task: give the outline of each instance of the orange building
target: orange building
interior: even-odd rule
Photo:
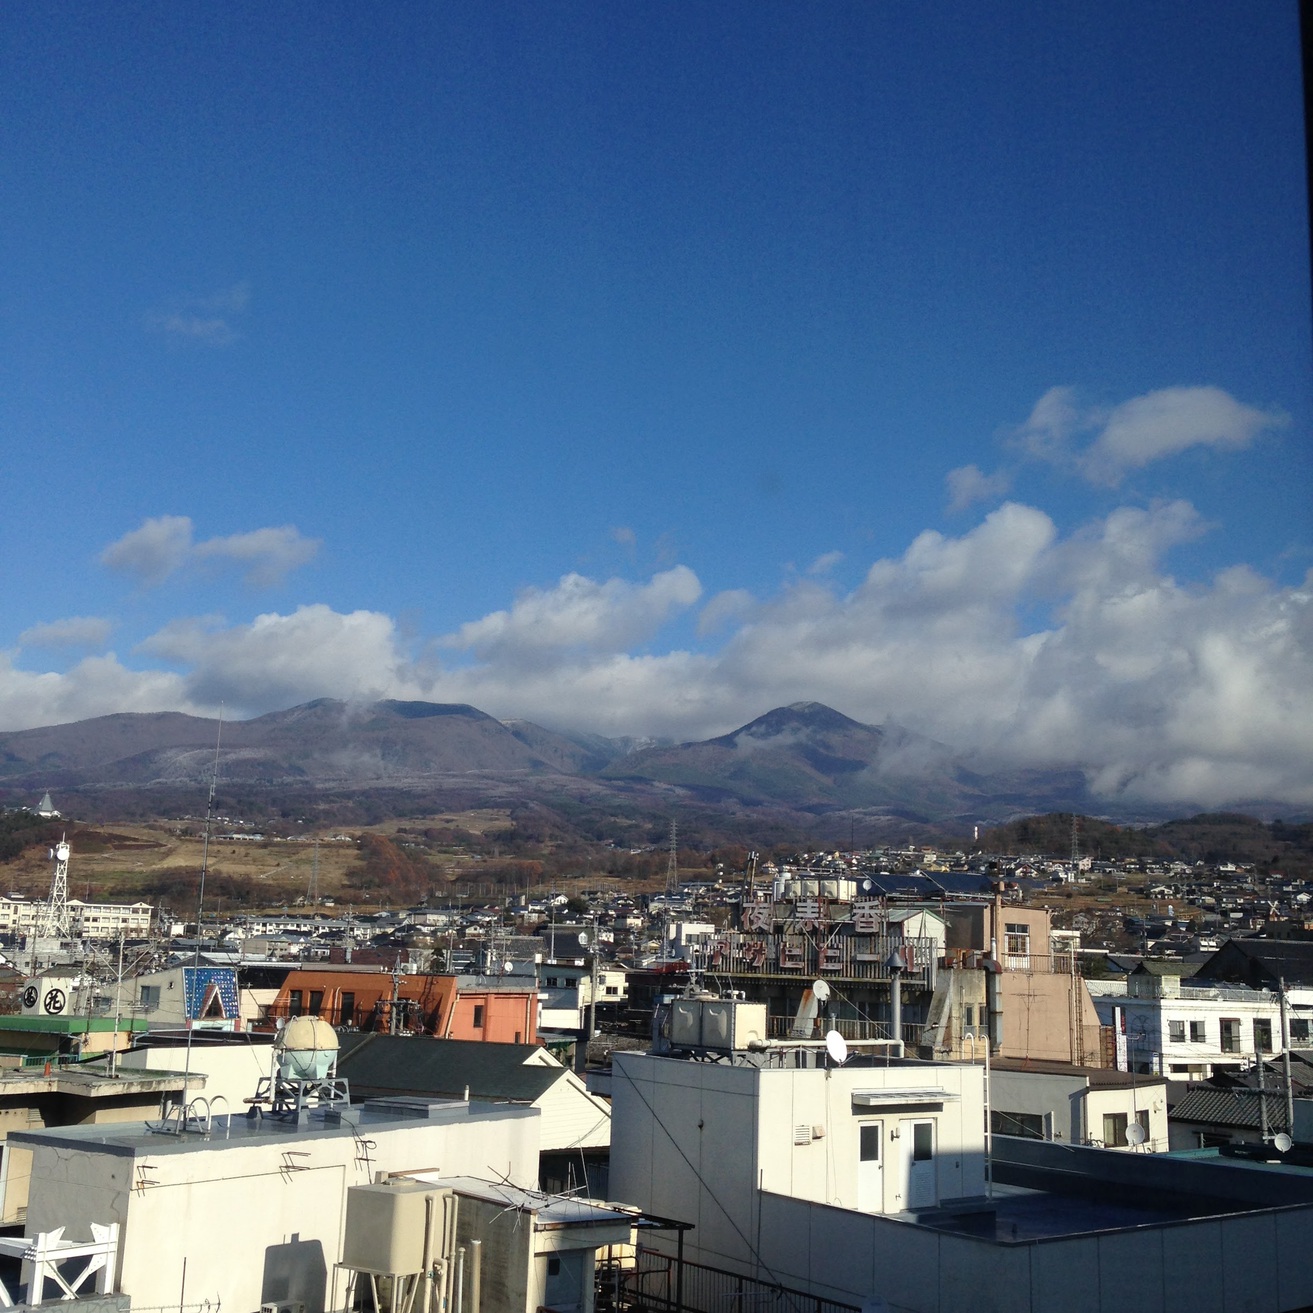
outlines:
[[[329,966],[295,969],[288,974],[265,1017],[265,1027],[298,1015],[318,1016],[339,1027],[369,1031],[432,1034],[438,1038],[536,1044],[537,990],[533,977],[489,977],[465,975],[408,974]]]

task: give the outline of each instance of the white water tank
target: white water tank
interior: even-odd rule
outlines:
[[[322,1080],[332,1067],[339,1047],[338,1037],[331,1024],[319,1017],[299,1016],[289,1021],[279,1034],[275,1044],[279,1073],[284,1079],[299,1080]]]

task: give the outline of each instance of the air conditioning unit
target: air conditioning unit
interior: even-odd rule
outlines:
[[[260,1307],[260,1313],[305,1313],[305,1303],[298,1301],[272,1302],[262,1303]]]

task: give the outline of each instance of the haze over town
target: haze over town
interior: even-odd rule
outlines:
[[[867,724],[893,723],[1010,766],[1081,767],[1095,794],[1215,807],[1252,799],[1313,805],[1313,559],[1309,291],[1296,11],[1180,4],[1085,13],[1017,7],[937,16],[916,5],[835,4],[805,17],[783,5],[593,11],[527,4],[480,10],[145,6],[127,13],[21,5],[0,60],[0,99],[11,147],[0,160],[0,229],[13,271],[0,332],[9,381],[0,404],[10,470],[25,470],[1,528],[7,603],[0,617],[0,730],[15,730],[128,710],[246,717],[323,697],[467,702],[493,715],[609,735],[705,739],[789,703],[817,700]]]

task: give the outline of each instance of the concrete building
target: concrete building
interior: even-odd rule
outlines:
[[[1170,1146],[1166,1081],[1162,1077],[1142,1076],[1107,1068],[1080,1068],[1064,1064],[995,1059],[991,1068],[989,1098],[992,1131],[996,1134],[1146,1152],[1166,1152]],[[1130,1129],[1138,1124],[1140,1135]]]
[[[695,1225],[684,1240],[693,1271],[685,1277],[685,1306],[707,1313],[744,1303],[891,1313],[1169,1313],[1230,1313],[1241,1308],[1303,1313],[1313,1304],[1313,1175],[1241,1162],[1200,1161],[995,1135],[986,1176],[982,1067],[865,1058],[866,1065],[818,1066],[814,1048],[765,1045],[754,1051],[725,1051],[718,1059],[632,1054],[614,1055],[612,1193],[639,1208]],[[673,1258],[672,1246],[657,1238],[637,1262],[658,1297]]]
[[[533,1044],[537,1037],[537,989],[534,977],[403,973],[326,965],[289,971],[265,1020],[274,1024],[299,1015],[319,1016],[338,1027],[411,1033],[422,1032],[442,1038]]]
[[[74,938],[94,940],[139,939],[149,937],[155,915],[155,908],[145,901],[128,904],[93,903],[70,897],[67,901],[70,933]],[[25,936],[37,933],[40,920],[47,907],[46,901],[8,894],[0,897],[0,935]]]
[[[1284,1048],[1280,998],[1269,989],[1138,969],[1123,981],[1092,981],[1093,1000],[1101,1022],[1112,1029],[1117,1067],[1161,1075],[1178,1080],[1203,1080],[1218,1072],[1239,1070]],[[1313,1016],[1313,999],[1306,1003],[1302,997],[1288,1000],[1288,1021],[1292,1042],[1296,1031],[1306,1035]]]
[[[180,1135],[147,1123],[11,1133],[10,1143],[31,1155],[25,1228],[30,1237],[62,1227],[80,1237],[94,1224],[119,1224],[117,1288],[130,1296],[134,1308],[195,1307],[198,1302],[249,1312],[271,1302],[303,1305],[306,1313],[339,1307],[332,1284],[344,1248],[347,1190],[387,1175],[441,1167],[444,1175],[469,1176],[532,1190],[537,1178],[539,1113],[528,1108],[409,1100],[402,1105],[381,1103],[304,1120],[221,1118]]]

